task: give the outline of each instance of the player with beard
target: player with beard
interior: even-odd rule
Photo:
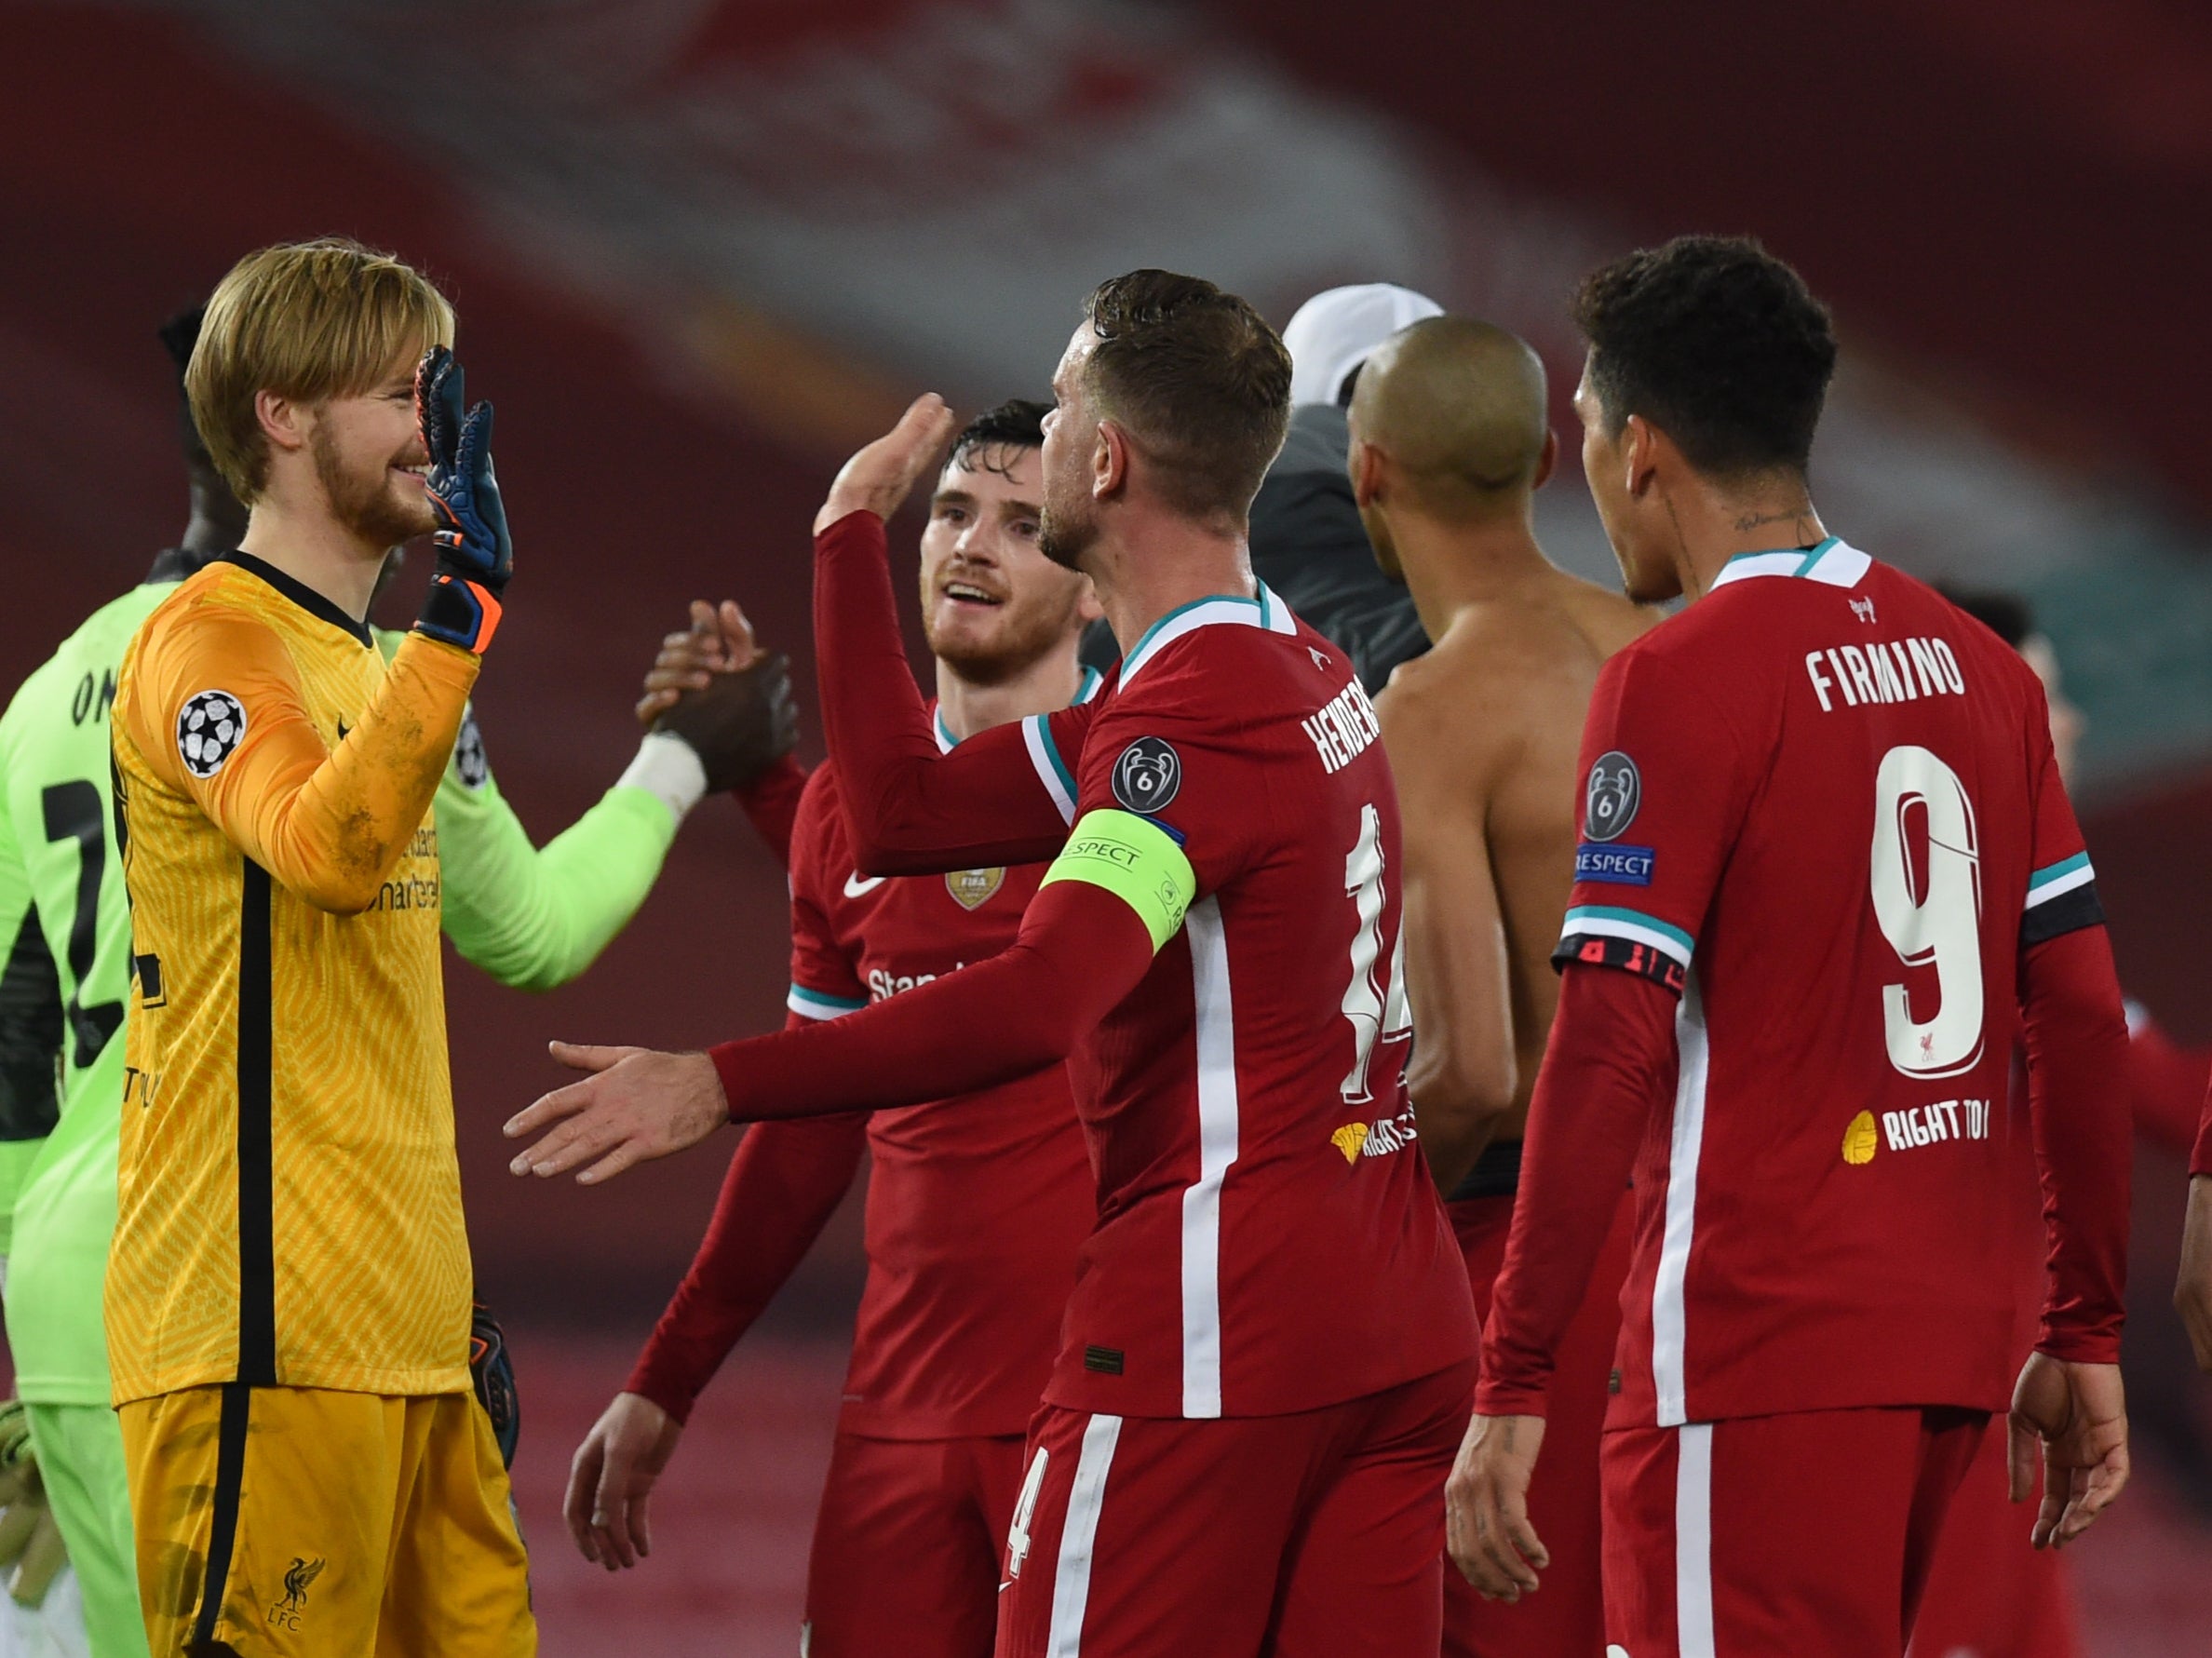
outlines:
[[[1284,434],[1290,367],[1278,339],[1247,303],[1197,278],[1141,270],[1100,285],[1059,364],[1044,450],[1045,552],[1091,576],[1125,656],[1093,703],[997,729],[941,754],[906,670],[884,559],[884,523],[943,441],[950,414],[931,398],[846,465],[816,520],[816,633],[830,750],[856,861],[864,870],[913,872],[1056,857],[1007,951],[833,1022],[687,1055],[556,1046],[566,1061],[597,1073],[519,1112],[510,1132],[551,1131],[516,1158],[516,1172],[599,1179],[704,1139],[721,1123],[881,1108],[988,1085],[1067,1057],[1099,1173],[1099,1197],[1006,1545],[1001,1654],[1252,1653],[1358,1655],[1435,1651],[1440,1636],[1441,1488],[1472,1378],[1473,1312],[1463,1270],[1413,1136],[1401,1070],[1409,1028],[1396,976],[1399,854],[1396,803],[1370,705],[1344,656],[1250,579],[1244,514]]]
[[[648,1547],[647,1498],[702,1387],[812,1244],[869,1153],[868,1275],[808,1570],[803,1648],[816,1658],[856,1658],[888,1652],[976,1658],[991,1651],[1002,1544],[1021,1483],[1023,1436],[1045,1384],[1094,1196],[1092,1177],[1063,1066],[1055,1065],[996,1087],[900,1110],[755,1125],[735,1156],[704,1243],[627,1382],[576,1453],[566,1516],[583,1553],[613,1569],[633,1565]],[[1041,404],[1015,401],[980,415],[962,432],[938,479],[921,542],[921,608],[937,670],[936,738],[947,749],[980,733],[1087,700],[1099,682],[1075,658],[1083,627],[1098,613],[1088,581],[1039,553]],[[845,841],[836,767],[822,766],[806,784],[792,844],[792,1027],[837,1018],[993,956],[1011,945],[1045,869],[1042,863],[884,880],[861,874]]]
[[[1517,1597],[1549,1562],[1525,1505],[1544,1434],[1543,1392],[1632,1166],[1637,1230],[1602,1461],[1608,1639],[1639,1658],[1764,1651],[1894,1658],[1908,1643],[1945,1512],[1994,1414],[2010,1406],[2012,1486],[2026,1488],[2040,1442],[2046,1481],[2032,1539],[2065,1545],[2125,1486],[2129,1450],[2118,1358],[2128,1214],[2124,1019],[2092,869],[2054,760],[2043,689],[2016,654],[1928,588],[1827,533],[1812,504],[1806,468],[1837,350],[1828,315],[1791,269],[1747,239],[1686,236],[1598,270],[1576,297],[1590,356],[1577,398],[1585,473],[1632,598],[1691,603],[1606,663],[1583,738],[1584,833],[1611,861],[1581,865],[1556,958],[1566,977],[1531,1113],[1520,1195],[1485,1336],[1476,1416],[1450,1491],[1453,1557],[1486,1592]],[[2046,1193],[2049,1285],[2036,1349],[2013,1381],[2012,1144],[2032,1131]],[[2030,1119],[2006,1109],[2013,1033],[2025,1029]]]
[[[1406,984],[1419,1016],[1408,1076],[1425,1153],[1460,1239],[1478,1314],[1487,1315],[1512,1216],[1526,1116],[1558,993],[1550,962],[1578,865],[1603,873],[1608,847],[1577,844],[1576,769],[1582,726],[1602,663],[1656,622],[1657,613],[1557,569],[1534,540],[1534,496],[1556,462],[1542,361],[1511,332],[1466,317],[1436,317],[1399,330],[1366,361],[1350,406],[1350,481],[1381,569],[1409,590],[1434,648],[1397,668],[1377,705],[1405,821]],[[1598,1452],[1627,1255],[1627,1205],[1621,1203],[1546,1396],[1548,1479],[1536,1490],[1532,1520],[1560,1551],[1551,1592],[1517,1606],[1483,1601],[1456,1571],[1446,1574],[1445,1651],[1457,1654],[1595,1653],[1604,1642],[1598,1554]]]
[[[513,565],[482,405],[465,413],[449,304],[424,277],[390,256],[332,240],[269,248],[242,260],[215,290],[186,379],[196,427],[249,518],[239,547],[179,584],[127,647],[111,716],[117,846],[131,902],[131,962],[116,1224],[104,1300],[113,1390],[123,1429],[147,1638],[155,1652],[527,1654],[536,1647],[524,1558],[494,1428],[470,1393],[471,1274],[454,1149],[438,949],[440,872],[432,807]],[[435,530],[439,558],[419,621],[385,665],[364,619],[389,546]]]
[[[125,1447],[114,1408],[101,1313],[102,1285],[116,1213],[117,1157],[125,1076],[121,1018],[130,973],[130,912],[106,827],[113,820],[107,699],[129,636],[181,582],[238,546],[248,517],[216,469],[182,400],[182,380],[203,322],[196,306],[169,319],[160,331],[176,367],[192,514],[179,543],[158,555],[144,582],[100,608],[23,684],[0,716],[0,939],[11,940],[0,985],[0,1097],[8,1127],[39,1132],[7,1146],[34,1153],[14,1211],[18,1247],[7,1283],[7,1334],[42,1486],[83,1589],[76,1597],[61,1583],[40,1611],[49,1627],[74,1615],[81,1627],[61,1645],[109,1658],[146,1652],[133,1553]],[[499,789],[470,715],[437,792],[443,930],[462,957],[505,985],[543,990],[576,977],[631,917],[654,881],[686,807],[702,784],[744,786],[789,745],[788,681],[778,659],[763,658],[728,673],[676,717],[678,731],[647,735],[624,775],[574,824],[537,848]],[[511,1397],[493,1323],[479,1311],[479,1390],[489,1407]],[[389,659],[406,636],[377,628],[378,648]],[[516,1418],[500,1412],[502,1445],[511,1457]]]

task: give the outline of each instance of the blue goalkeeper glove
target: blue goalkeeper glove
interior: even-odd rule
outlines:
[[[415,387],[417,418],[429,458],[428,493],[440,526],[434,535],[438,559],[415,630],[479,654],[489,645],[502,613],[501,596],[512,572],[512,547],[491,452],[492,405],[483,401],[465,412],[465,374],[450,350],[440,344],[427,351],[417,367]]]
[[[473,1388],[490,1421],[506,1467],[512,1468],[519,1436],[519,1402],[511,1358],[507,1351],[502,1328],[486,1304],[477,1301],[472,1307],[470,1366]]]

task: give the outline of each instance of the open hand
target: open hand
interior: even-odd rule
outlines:
[[[2074,1364],[2033,1352],[2020,1372],[2008,1422],[2010,1500],[2022,1503],[2032,1489],[2038,1443],[2043,1452],[2043,1492],[2030,1537],[2034,1547],[2061,1547],[2081,1535],[2125,1487],[2130,1470],[2124,1388],[2117,1365]]]
[[[889,433],[858,450],[841,468],[813,524],[816,535],[850,513],[866,510],[888,521],[905,500],[915,483],[933,467],[955,428],[955,418],[950,407],[935,393],[918,397]]]
[[[577,1176],[579,1184],[598,1183],[641,1161],[663,1157],[699,1142],[728,1122],[728,1105],[714,1063],[703,1053],[664,1053],[639,1047],[571,1045],[556,1041],[548,1045],[552,1057],[564,1065],[595,1074],[546,1095],[504,1125],[507,1138],[519,1138],[551,1126],[552,1131],[511,1161],[512,1174],[551,1177],[588,1164]]]
[[[1549,1555],[1528,1519],[1527,1494],[1544,1432],[1544,1419],[1532,1416],[1489,1417],[1474,1415],[1446,1486],[1448,1554],[1455,1566],[1486,1599],[1514,1603],[1538,1587],[1538,1572],[1550,1567]]]
[[[682,1425],[656,1404],[637,1394],[618,1393],[573,1455],[564,1503],[564,1518],[583,1557],[613,1571],[632,1567],[651,1553],[648,1499],[655,1482],[670,1460],[682,1433]]]

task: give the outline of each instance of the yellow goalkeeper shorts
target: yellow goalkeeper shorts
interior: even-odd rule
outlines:
[[[471,1393],[397,1397],[348,1392],[230,1384],[181,1391],[121,1406],[143,1616],[154,1658],[169,1658],[217,1640],[247,1658],[265,1653],[291,1658],[520,1658],[537,1650],[525,1557],[492,1427]]]

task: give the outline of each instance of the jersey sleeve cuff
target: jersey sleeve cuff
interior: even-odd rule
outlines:
[[[1573,964],[1612,967],[1647,977],[1679,995],[1683,991],[1695,946],[1692,935],[1652,915],[1621,907],[1585,905],[1569,909],[1560,940],[1551,957],[1556,970]]]
[[[718,1045],[708,1049],[708,1056],[715,1067],[723,1090],[731,1122],[743,1123],[751,1120],[740,1113],[740,1104],[747,1077],[744,1057],[749,1042],[741,1039]]]
[[[838,1018],[867,1006],[869,999],[815,990],[793,981],[789,986],[787,997],[787,1006],[789,1011],[806,1019],[818,1021]]]
[[[2071,1364],[2118,1365],[2121,1355],[2121,1335],[2116,1331],[2084,1331],[2056,1328],[2046,1317],[2040,1330],[2035,1351],[2049,1357]]]
[[[701,1388],[669,1372],[678,1368],[650,1345],[641,1355],[621,1391],[640,1395],[668,1413],[680,1425],[687,1422]]]
[[[2106,919],[2095,888],[2093,869],[2085,852],[2035,870],[2030,876],[2022,914],[2020,940],[2023,950],[2080,928],[2103,924]]]
[[[1488,1417],[1520,1416],[1542,1418],[1546,1414],[1546,1389],[1542,1386],[1516,1382],[1509,1379],[1486,1379],[1476,1389],[1473,1409],[1475,1414]]]

